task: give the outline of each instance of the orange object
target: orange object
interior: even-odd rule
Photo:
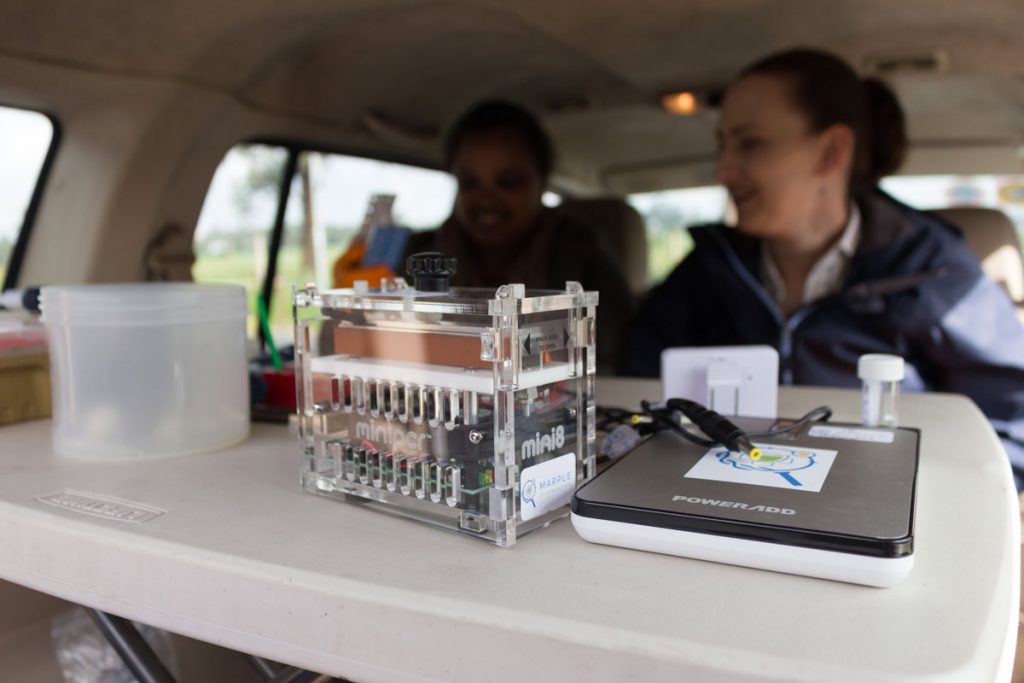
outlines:
[[[332,276],[333,286],[337,288],[352,287],[356,281],[365,280],[373,286],[377,286],[382,278],[396,277],[393,271],[387,266],[382,264],[369,266],[360,266],[366,247],[365,238],[358,237],[352,241],[349,247],[335,262]]]
[[[333,286],[337,288],[353,287],[356,281],[365,280],[372,286],[378,286],[382,278],[395,277],[395,273],[388,266],[383,264],[367,266],[361,264],[375,229],[379,226],[393,224],[391,210],[395,197],[394,195],[380,194],[371,197],[363,223],[358,232],[353,237],[347,249],[334,263],[332,273]]]

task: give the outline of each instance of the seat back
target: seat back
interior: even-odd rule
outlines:
[[[954,207],[930,212],[962,230],[967,245],[979,260],[985,273],[992,279],[1004,287],[1018,308],[1019,315],[1024,313],[1024,262],[1019,239],[1012,221],[1001,211],[997,209],[974,207]]]
[[[623,199],[612,197],[566,199],[557,209],[573,221],[590,228],[602,246],[620,266],[631,292],[638,295],[647,289],[647,253],[646,224],[641,214]]]

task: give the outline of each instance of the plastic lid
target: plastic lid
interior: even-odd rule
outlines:
[[[246,293],[244,286],[229,284],[164,283],[132,283],[128,284],[100,284],[44,287],[41,292],[40,303],[43,323],[52,324],[127,325],[173,324],[244,318],[247,313]]]
[[[867,354],[860,356],[858,362],[858,376],[861,380],[894,382],[902,380],[905,374],[904,359],[900,356],[888,354]]]

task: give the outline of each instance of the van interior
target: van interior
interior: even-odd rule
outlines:
[[[331,265],[347,246],[374,195],[395,194],[395,220],[418,230],[436,227],[450,211],[454,186],[443,170],[442,141],[447,128],[470,104],[486,98],[511,99],[536,113],[554,141],[558,156],[546,201],[584,218],[621,257],[630,287],[638,296],[668,273],[688,250],[687,226],[725,217],[728,201],[715,183],[715,103],[736,70],[771,51],[798,46],[824,47],[892,85],[906,110],[911,147],[902,171],[882,185],[907,204],[945,212],[1024,312],[1020,239],[1024,224],[1024,5],[1015,0],[830,0],[693,0],[685,2],[595,0],[552,3],[538,0],[270,0],[139,3],[122,0],[5,2],[0,21],[0,263],[5,289],[38,285],[188,279],[242,283],[254,292],[270,286],[273,335],[291,336],[288,294],[293,283],[329,282]],[[69,604],[12,584],[0,583],[0,668],[6,681],[61,680],[50,624]],[[254,670],[237,654],[176,636],[181,681],[256,680]],[[688,93],[686,112],[672,114],[665,105],[677,93]],[[286,232],[275,253],[270,239],[278,214]]]

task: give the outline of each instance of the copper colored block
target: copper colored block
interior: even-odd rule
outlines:
[[[373,358],[474,368],[491,369],[493,362],[480,360],[481,343],[479,335],[467,335],[463,336],[412,331],[380,330],[345,327],[337,327],[334,332],[334,349],[336,353]]]

